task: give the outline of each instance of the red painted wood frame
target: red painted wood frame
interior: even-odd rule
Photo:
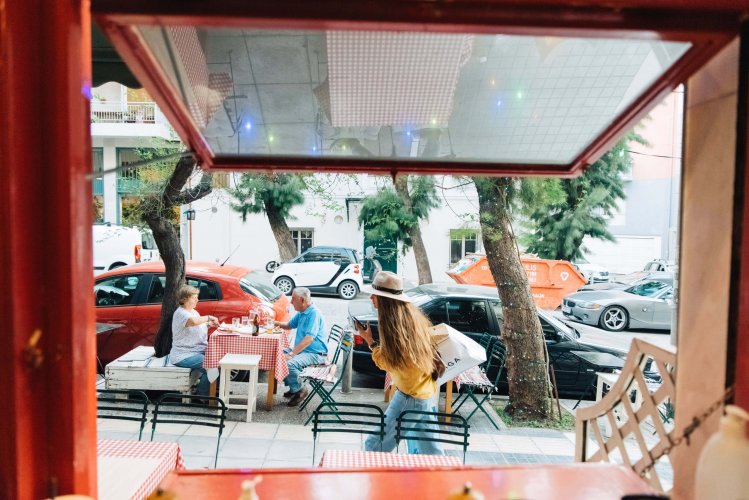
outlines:
[[[96,377],[91,229],[92,217],[92,186],[86,176],[92,171],[89,106],[91,77],[90,20],[87,0],[59,2],[0,0],[0,193],[0,281],[4,291],[0,306],[3,345],[0,363],[0,499],[46,499],[55,492],[96,494],[96,426],[95,387]]]
[[[545,5],[496,0],[439,2],[411,0],[362,2],[280,0],[275,2],[231,0],[208,2],[197,0],[126,1],[94,0],[94,16],[136,76],[155,99],[181,138],[197,155],[203,167],[209,169],[268,171],[273,170],[397,174],[441,174],[453,172],[469,175],[540,175],[573,176],[595,161],[612,146],[621,134],[632,128],[653,107],[726,44],[738,31],[738,10],[728,2],[662,2],[655,9],[650,1],[618,1],[615,6],[602,7],[589,0],[570,7],[560,0],[550,1]],[[157,61],[134,28],[139,25],[182,25],[279,29],[374,30],[490,33],[583,37],[596,37],[687,41],[693,44],[687,53],[649,87],[612,122],[580,155],[567,165],[541,164],[528,165],[495,163],[436,161],[270,156],[215,155]]]

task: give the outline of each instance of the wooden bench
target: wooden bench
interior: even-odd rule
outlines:
[[[197,377],[192,377],[190,368],[177,367],[169,363],[169,356],[158,358],[154,357],[154,348],[150,346],[139,346],[117,359],[108,364],[105,369],[105,383],[106,389],[127,389],[154,390],[174,392],[189,394],[193,384],[197,381]]]

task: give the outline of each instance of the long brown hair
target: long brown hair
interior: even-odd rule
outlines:
[[[432,325],[428,318],[417,308],[412,303],[391,299],[378,294],[377,300],[379,340],[382,358],[391,369],[407,369],[415,367],[428,374],[432,373],[434,369],[434,348],[432,344],[429,329]]]

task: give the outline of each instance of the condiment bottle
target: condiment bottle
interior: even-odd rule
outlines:
[[[472,488],[472,482],[466,482],[460,489],[452,492],[447,498],[447,500],[484,500],[484,495],[480,492]]]
[[[728,500],[744,499],[749,497],[749,440],[746,434],[746,425],[749,420],[749,413],[737,406],[727,405],[725,409],[726,415],[721,418],[719,431],[711,436],[701,452],[696,471],[695,488],[695,500],[701,500],[714,499],[718,498]]]
[[[246,480],[241,483],[242,491],[238,500],[259,500],[259,497],[256,492],[255,487],[258,483],[262,481],[262,476],[258,476],[251,480]]]

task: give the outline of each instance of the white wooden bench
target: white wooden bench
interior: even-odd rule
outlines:
[[[191,377],[191,369],[174,366],[169,363],[169,356],[158,358],[154,357],[154,348],[150,346],[139,346],[117,359],[108,364],[105,369],[105,389],[131,389],[169,391],[189,394],[196,377]]]

